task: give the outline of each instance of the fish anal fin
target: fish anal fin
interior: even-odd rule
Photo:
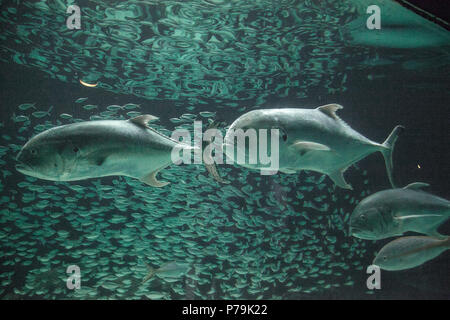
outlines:
[[[218,182],[224,184],[229,184],[230,182],[230,181],[223,179],[218,172],[215,163],[208,164],[204,163],[205,167],[210,175],[211,176]]]
[[[339,118],[336,114],[336,111],[344,108],[342,106],[338,104],[328,104],[323,106],[317,107],[317,111],[318,110],[322,112],[328,116],[336,120],[340,119]]]
[[[404,189],[419,190],[423,188],[425,188],[431,186],[427,183],[419,182],[416,182],[409,184],[402,189]]]
[[[156,271],[155,269],[150,266],[146,263],[147,269],[148,267],[148,272],[147,274],[142,281],[142,285],[143,284],[149,280],[155,275]]]
[[[299,152],[301,156],[305,155],[307,152],[312,151],[331,151],[331,149],[327,146],[319,143],[307,141],[303,141],[297,140],[291,145],[289,147]]]
[[[147,123],[150,121],[159,119],[158,117],[148,114],[144,114],[146,115],[142,115],[129,119],[128,121],[132,122],[137,125],[145,128],[149,128],[148,127]]]
[[[338,170],[328,175],[333,181],[336,185],[342,188],[346,189],[353,190],[352,186],[346,182],[344,177],[343,175],[345,171],[345,169],[340,169],[342,170]]]
[[[159,171],[160,170],[155,170],[142,178],[139,180],[153,187],[159,187],[157,188],[163,187],[169,184],[171,182],[161,181],[157,180],[156,175]]]
[[[204,155],[204,165],[210,176],[214,178],[217,182],[224,184],[228,184],[231,182],[221,177],[218,171],[217,167],[211,154],[211,152],[205,152]],[[210,146],[211,142],[210,140],[209,143],[205,148],[205,150]]]

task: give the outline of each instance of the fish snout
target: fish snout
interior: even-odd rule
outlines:
[[[25,163],[25,158],[23,150],[21,150],[17,156],[16,159],[15,169],[20,172],[22,173],[31,171],[32,169],[29,165]]]
[[[31,171],[31,167],[23,163],[19,163],[15,165],[16,170],[22,173],[29,172]]]

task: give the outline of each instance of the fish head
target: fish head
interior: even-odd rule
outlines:
[[[384,270],[389,270],[393,271],[397,270],[401,270],[405,262],[402,256],[398,254],[395,254],[394,250],[391,249],[393,241],[385,246],[381,249],[373,260],[372,264],[377,266]]]
[[[241,116],[233,122],[227,131],[224,141],[225,151],[229,157],[236,159],[237,155],[229,153],[228,150],[232,150],[236,152],[243,152],[247,158],[252,151],[264,152],[264,150],[271,154],[276,147],[281,151],[287,145],[288,137],[288,131],[283,125],[282,119],[276,111],[281,109],[267,109],[265,110],[253,110]],[[265,143],[265,148],[261,150],[261,145]]]
[[[79,149],[70,142],[63,139],[52,138],[52,137],[44,132],[33,138],[24,145],[17,156],[16,170],[24,174],[38,178],[47,180],[58,181],[69,174],[75,158],[79,152]]]
[[[267,130],[269,136],[271,129],[279,129],[279,136],[281,141],[286,142],[288,138],[288,133],[283,120],[285,116],[282,114],[287,113],[280,109],[263,109],[261,110],[254,110],[247,113],[241,116],[233,122],[228,131],[233,130],[241,130],[245,131],[250,130]]]
[[[350,234],[360,239],[373,240],[377,240],[386,238],[396,234],[394,231],[396,224],[392,218],[392,210],[387,206],[375,203],[368,197],[360,202],[356,207],[351,216],[350,221]]]

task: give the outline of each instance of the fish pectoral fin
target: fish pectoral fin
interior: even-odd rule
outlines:
[[[159,171],[160,170],[156,170],[154,171],[140,179],[140,181],[141,181],[153,187],[159,187],[157,188],[163,187],[169,184],[171,182],[161,181],[157,180],[156,175]]]
[[[307,141],[300,141],[298,140],[288,147],[295,149],[299,152],[301,156],[305,155],[307,152],[312,151],[331,151],[331,149],[327,146],[319,143]]]
[[[427,183],[419,182],[415,182],[410,184],[409,184],[402,189],[404,189],[419,190],[423,188],[431,186]]]
[[[398,220],[414,219],[417,218],[430,218],[443,217],[443,215],[437,214],[421,214],[423,215],[418,214],[414,215],[415,214],[411,215],[395,217],[394,218]]]
[[[328,104],[323,106],[317,107],[317,111],[318,110],[322,112],[328,116],[336,120],[340,119],[339,118],[336,114],[336,111],[344,108],[342,106],[338,104]]]
[[[146,115],[142,115],[129,119],[128,121],[132,122],[137,125],[144,128],[148,128],[148,127],[147,123],[150,121],[159,119],[158,117],[148,114],[144,114]]]
[[[336,185],[342,188],[346,189],[353,190],[352,186],[346,182],[344,177],[343,175],[345,171],[345,169],[343,170],[338,170],[328,175],[333,181]]]

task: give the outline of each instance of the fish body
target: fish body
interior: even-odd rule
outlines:
[[[234,121],[228,130],[224,140],[224,148],[228,158],[237,159],[228,150],[227,146],[236,145],[234,133],[240,129],[244,131],[254,129],[259,132],[259,128],[269,130],[274,129],[279,129],[279,171],[286,173],[294,173],[304,169],[318,172],[328,175],[339,187],[351,189],[350,185],[345,181],[343,174],[349,166],[372,153],[379,151],[384,155],[389,181],[394,185],[392,174],[392,152],[397,138],[403,127],[397,126],[383,144],[379,144],[370,140],[354,130],[336,115],[336,111],[344,107],[337,104],[330,104],[313,109],[307,109],[293,108],[253,110],[243,115]],[[263,170],[268,168],[259,162],[252,164],[245,162],[244,167]],[[250,151],[246,143],[244,152],[247,160]],[[239,145],[234,149],[239,151]],[[270,150],[270,143],[267,150]]]
[[[352,235],[362,239],[376,240],[401,235],[409,231],[417,232],[431,236],[442,238],[443,236],[438,233],[437,228],[450,217],[450,201],[431,194],[421,190],[429,184],[417,182],[409,185],[403,188],[391,189],[378,192],[365,198],[357,205],[350,218],[350,231]]]
[[[435,258],[450,248],[450,237],[443,239],[437,239],[432,237],[418,236],[413,236],[409,237],[402,237],[388,243],[382,248],[374,259],[373,264],[376,265],[385,270],[393,271],[409,269],[419,266]]]
[[[36,109],[35,107],[35,103],[25,103],[20,105],[19,104],[18,108],[23,111],[25,111],[31,108]]]
[[[192,147],[180,143],[148,127],[147,122],[156,118],[150,115],[144,115],[128,120],[106,120],[79,122],[53,128],[45,131],[34,137],[24,145],[17,158],[19,163],[16,167],[19,172],[42,179],[58,181],[72,181],[104,176],[121,175],[136,178],[152,186],[161,187],[168,183],[156,180],[157,172],[171,164],[171,151],[176,146],[189,149]]]
[[[144,279],[143,279],[142,283],[146,282],[156,275],[161,278],[169,282],[177,281],[181,277],[186,274],[189,269],[189,264],[179,263],[175,261],[171,261],[163,264],[159,269],[155,269],[147,265],[148,273]]]
[[[48,111],[36,111],[31,114],[36,118],[42,118],[46,116],[50,116],[50,114],[53,108],[53,106],[51,106]]]

